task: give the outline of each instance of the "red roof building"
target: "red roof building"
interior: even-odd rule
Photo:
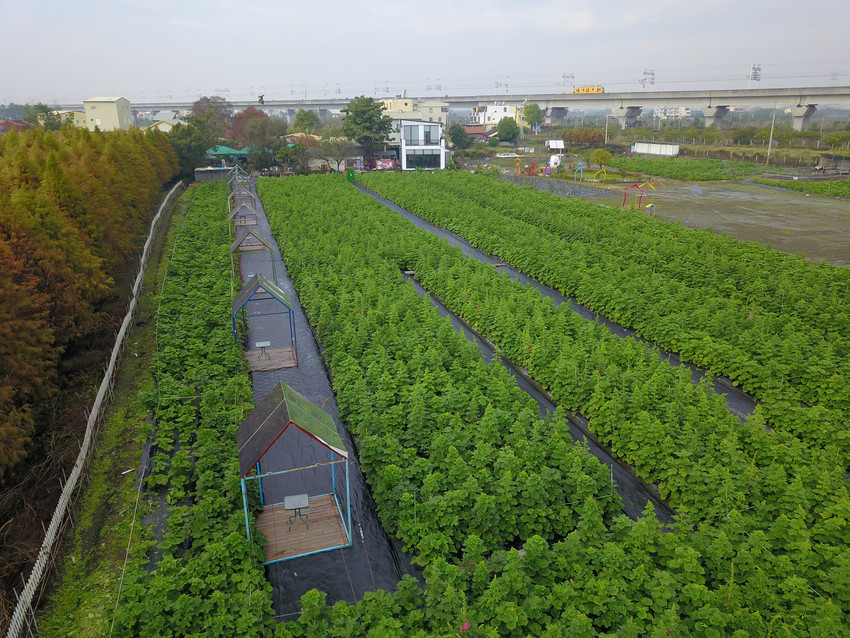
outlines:
[[[25,120],[3,119],[5,120],[0,120],[0,133],[4,133],[13,130],[27,130],[33,126]]]

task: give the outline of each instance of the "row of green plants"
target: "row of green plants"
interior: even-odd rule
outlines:
[[[414,561],[426,565],[436,557],[458,555],[469,535],[475,535],[489,547],[502,547],[537,534],[551,540],[573,531],[588,498],[597,501],[607,521],[621,509],[607,470],[570,438],[564,418],[546,423],[539,418],[536,404],[516,386],[504,368],[483,365],[476,348],[457,335],[429,303],[405,283],[396,259],[388,259],[385,252],[392,249],[388,232],[377,233],[369,215],[351,216],[343,227],[338,221],[341,208],[353,205],[348,187],[332,191],[326,186],[340,183],[297,179],[291,187],[260,181],[260,195],[303,305],[314,323],[333,374],[339,410],[351,431],[358,437],[361,464],[370,481],[384,526],[415,552]]]
[[[818,181],[814,182],[786,180],[774,180],[754,178],[754,182],[769,186],[793,190],[799,192],[850,199],[850,179],[840,179],[825,181]]]
[[[575,198],[565,199],[530,188],[464,174],[424,174],[363,176],[366,184],[415,213],[464,237],[480,248],[500,256],[532,276],[617,321],[689,361],[726,376],[763,401],[758,410],[770,425],[797,434],[803,441],[834,452],[846,467],[850,450],[847,425],[850,412],[850,309],[847,296],[850,274],[844,269],[824,264],[818,265],[762,246],[662,222],[631,211],[612,211]]]
[[[330,608],[315,591],[304,598],[302,619],[279,627],[279,635],[345,635],[379,626],[389,635],[455,635],[466,626],[472,635],[824,635],[845,630],[842,619],[848,610],[847,516],[850,512],[844,474],[825,451],[808,449],[796,439],[778,432],[770,436],[756,417],[744,425],[729,415],[709,388],[691,385],[686,373],[660,361],[647,346],[617,338],[543,299],[535,290],[518,285],[412,225],[336,178],[260,182],[261,195],[305,308],[328,354],[341,413],[362,444],[362,461],[388,532],[407,534],[406,544],[426,563],[426,590],[385,599],[388,618],[377,611],[374,598],[353,608],[340,603]],[[471,487],[467,468],[474,463],[479,492],[489,495],[484,477],[503,483],[539,467],[531,455],[501,453],[528,440],[541,456],[560,439],[558,419],[549,424],[549,440],[536,445],[535,420],[515,409],[496,419],[487,402],[458,396],[471,372],[441,379],[440,366],[450,371],[466,346],[445,321],[432,327],[427,306],[401,278],[401,269],[410,269],[433,292],[554,392],[559,403],[589,415],[591,429],[650,481],[654,480],[680,511],[681,521],[663,533],[650,510],[637,523],[605,511],[601,497],[586,498],[572,524],[550,533],[514,534],[513,547],[523,544],[524,556],[504,545],[511,535],[482,536],[473,519],[459,514],[456,504]],[[452,524],[416,533],[425,491]],[[422,400],[437,409],[424,415],[410,388],[424,385]],[[520,505],[537,490],[557,489],[556,483],[532,483],[519,501]],[[434,530],[463,542],[434,546]],[[514,386],[489,383],[489,392],[509,394]],[[408,362],[438,361],[436,370]],[[467,411],[472,424],[454,417]],[[494,516],[512,516],[496,505]],[[527,532],[545,528],[541,518]],[[392,490],[401,483],[400,499]]]
[[[615,156],[610,159],[610,166],[630,171],[664,178],[689,181],[709,181],[731,179],[750,175],[761,172],[762,168],[748,162],[708,159],[627,157]]]
[[[187,192],[185,217],[165,276],[156,319],[156,353],[152,368],[153,383],[142,396],[153,423],[154,433],[150,473],[144,481],[151,515],[142,527],[147,535],[128,565],[115,618],[115,636],[258,636],[272,629],[271,588],[264,575],[262,546],[246,540],[235,432],[238,425],[253,408],[250,380],[240,349],[234,344],[228,320],[231,300],[228,223],[221,211],[227,195],[223,181],[195,186]]]

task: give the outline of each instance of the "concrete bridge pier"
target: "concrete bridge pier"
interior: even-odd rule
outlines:
[[[630,106],[626,107],[616,107],[612,109],[611,114],[619,119],[621,129],[635,126],[642,110],[642,107],[636,106]]]
[[[803,131],[807,129],[810,121],[810,117],[814,114],[818,106],[814,104],[809,104],[807,105],[801,105],[793,106],[789,109],[793,117],[792,124],[792,128],[796,131]]]
[[[717,128],[721,128],[721,120],[729,111],[729,106],[707,106],[702,109],[705,120],[705,127],[714,126]]]
[[[547,107],[545,110],[545,123],[550,124],[558,125],[562,126],[566,124],[566,119],[569,111],[568,107]]]

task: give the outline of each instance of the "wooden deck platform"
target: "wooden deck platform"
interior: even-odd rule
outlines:
[[[290,529],[288,521],[293,512],[285,510],[283,504],[266,507],[257,517],[257,530],[265,534],[268,540],[265,549],[267,562],[290,558],[315,551],[346,545],[348,541],[337,507],[331,494],[309,498],[309,507],[302,511],[307,517],[307,524],[297,518]]]
[[[268,371],[294,367],[297,366],[297,362],[294,347],[271,348],[266,348],[266,353],[263,355],[261,350],[249,350],[244,353],[251,372],[258,371]]]

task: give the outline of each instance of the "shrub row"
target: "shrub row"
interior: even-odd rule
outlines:
[[[847,296],[850,272],[835,266],[818,265],[753,244],[665,223],[633,212],[615,212],[575,199],[566,200],[543,192],[468,175],[432,174],[400,175],[367,175],[367,185],[431,222],[453,230],[487,252],[494,253],[542,282],[570,295],[687,360],[734,380],[763,401],[758,410],[771,426],[794,433],[808,444],[834,450],[846,467],[850,459],[850,301]]]
[[[250,380],[241,351],[234,345],[229,323],[230,297],[229,230],[223,209],[227,190],[221,181],[189,189],[185,220],[178,236],[162,290],[156,328],[157,350],[153,370],[155,384],[144,396],[155,424],[155,438],[146,485],[153,511],[152,530],[163,530],[160,537],[147,540],[147,553],[135,556],[127,571],[115,620],[116,635],[169,637],[186,636],[257,636],[272,628],[271,588],[264,575],[262,547],[246,538],[235,433],[238,425],[253,408]]]
[[[340,618],[348,618],[363,631],[380,626],[387,635],[456,635],[466,622],[479,635],[747,635],[770,632],[782,635],[840,634],[848,608],[847,518],[850,511],[844,474],[824,452],[809,450],[793,437],[779,433],[769,435],[757,420],[743,425],[726,413],[719,399],[633,341],[621,340],[583,321],[474,261],[332,177],[262,183],[260,191],[305,307],[328,353],[342,415],[361,440],[363,463],[388,530],[409,529],[407,542],[427,564],[425,593],[405,599],[408,608],[386,600],[394,625],[372,600],[355,607],[325,605],[320,597],[305,598],[302,621],[280,626],[279,635],[351,635],[334,630]],[[532,424],[515,408],[495,420],[479,409],[468,424],[455,416],[482,401],[458,397],[456,406],[446,410],[465,373],[442,383],[440,369],[451,371],[455,359],[466,360],[460,345],[450,346],[447,324],[430,325],[425,302],[406,291],[399,270],[413,267],[426,286],[555,392],[560,402],[586,411],[603,438],[651,479],[655,477],[683,512],[682,521],[664,534],[650,513],[637,522],[603,512],[601,497],[585,499],[568,532],[566,526],[554,534],[515,535],[513,543],[524,541],[525,556],[506,548],[510,535],[482,537],[471,519],[456,515],[455,501],[475,492],[467,476],[450,470],[476,464],[474,474],[484,495],[489,481],[504,481],[539,469],[532,456],[504,456],[500,451],[535,439]],[[450,516],[449,525],[438,530],[462,544],[434,549],[430,532],[415,534],[426,490]],[[424,402],[439,396],[438,408],[425,417],[408,388],[424,384]],[[410,448],[397,470],[386,470],[401,448]],[[437,367],[411,369],[406,362],[434,359]],[[489,384],[490,393],[511,393],[511,385]],[[448,349],[449,361],[436,352],[435,342]],[[391,491],[399,482],[407,491],[398,498]],[[552,484],[532,484],[529,495]],[[519,424],[526,429],[519,438],[512,430]]]

